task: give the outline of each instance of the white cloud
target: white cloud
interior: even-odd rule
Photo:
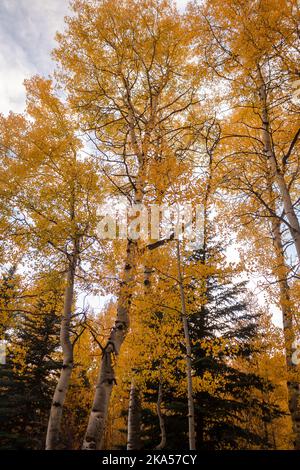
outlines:
[[[188,1],[189,0],[176,0],[176,2],[177,6],[180,11],[184,10],[185,7]]]
[[[36,73],[47,75],[53,70],[53,66],[50,55],[51,50],[55,44],[54,37],[56,31],[63,28],[64,17],[68,11],[68,0],[1,0],[0,7],[0,112],[7,114],[10,110],[17,112],[22,112],[24,108],[25,98],[23,83],[24,79],[29,77]]]
[[[25,94],[23,84],[24,79],[38,73],[47,76],[53,69],[50,53],[55,44],[54,38],[56,31],[63,29],[64,17],[68,12],[68,0],[0,0],[0,112],[6,114],[11,110],[18,112],[23,112],[25,101]],[[182,11],[188,0],[177,0],[178,7]]]

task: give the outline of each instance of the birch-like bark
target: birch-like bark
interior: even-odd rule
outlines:
[[[109,339],[104,349],[94,399],[84,440],[83,447],[84,450],[94,450],[101,448],[112,388],[115,381],[114,369],[112,363],[112,356],[118,354],[127,333],[129,326],[129,318],[130,308],[133,291],[133,270],[137,263],[137,242],[129,238],[127,245],[127,251],[124,271],[118,300],[117,311],[117,317]],[[151,139],[151,134],[155,126],[157,115],[158,91],[155,97],[151,95],[150,115],[149,120],[145,127],[145,133],[143,139],[138,138],[135,127],[136,123],[140,118],[136,116],[131,96],[131,89],[127,79],[120,69],[120,74],[125,92],[124,97],[124,103],[128,113],[127,117],[129,134],[132,148],[134,153],[137,158],[139,168],[137,177],[134,186],[134,204],[141,204],[143,200],[148,149]]]
[[[166,434],[165,423],[161,408],[162,402],[162,380],[161,363],[159,369],[159,384],[157,404],[156,408],[157,410],[157,414],[159,422],[161,436],[161,440],[159,444],[154,448],[158,450],[165,448],[166,443]],[[150,295],[151,285],[151,278],[152,270],[149,266],[145,266],[144,271],[144,295],[146,299]]]
[[[140,390],[136,385],[133,377],[132,379],[130,391],[129,407],[128,414],[128,429],[127,446],[127,450],[137,450],[141,448],[141,403]],[[144,268],[144,296],[146,300],[150,293],[151,283],[151,279],[152,269],[146,265]],[[135,372],[133,369],[133,373]]]
[[[295,348],[294,342],[295,338],[293,323],[293,315],[290,296],[290,289],[287,278],[288,268],[285,261],[284,252],[281,235],[280,224],[280,220],[274,217],[272,220],[272,228],[276,257],[276,268],[280,292],[280,303],[283,319],[283,327],[285,346],[285,354],[288,378],[287,382],[288,396],[288,405],[291,416],[294,436],[293,444],[295,450],[300,450],[300,384],[292,378],[295,376],[298,365],[294,364],[292,359]]]
[[[128,429],[127,446],[127,450],[137,450],[141,449],[141,411],[139,390],[135,387],[134,379],[132,379],[130,391],[129,407],[128,414]]]
[[[268,108],[266,88],[260,68],[258,66],[258,72],[261,83],[259,94],[261,103],[262,125],[262,139],[264,146],[264,150],[267,157],[271,179],[277,182],[288,223],[288,225],[292,238],[294,242],[299,261],[300,263],[300,224],[293,206],[290,193],[283,174],[278,165],[274,151],[270,128],[270,122]]]
[[[192,353],[187,316],[183,279],[181,269],[180,244],[179,240],[177,240],[177,257],[178,279],[181,300],[182,318],[185,338],[186,350],[186,369],[187,381],[188,403],[188,416],[189,438],[189,450],[196,450],[195,435],[195,422],[194,401],[193,397],[192,374],[192,370],[191,357]]]
[[[131,302],[133,287],[133,270],[136,263],[136,241],[128,240],[127,245],[125,264],[124,268],[123,279],[121,283],[117,307],[117,316],[109,338],[103,351],[100,368],[100,372],[98,377],[94,399],[82,448],[85,450],[95,450],[101,448],[110,399],[113,386],[116,382],[113,364],[113,359],[114,355],[118,355],[121,347],[125,339],[129,326],[129,313]]]
[[[161,440],[159,444],[157,445],[155,449],[158,450],[165,448],[166,444],[166,433],[165,422],[161,407],[162,407],[163,395],[163,382],[161,370],[161,366],[160,365],[159,386],[158,392],[157,407],[157,413],[159,421],[160,430],[161,436]]]
[[[127,450],[137,450],[141,449],[141,405],[140,392],[139,388],[135,384],[134,378],[132,378],[130,392],[128,414],[127,441]],[[144,294],[145,298],[149,295],[150,291],[151,281],[151,275],[152,271],[150,267],[144,266]],[[134,374],[134,370],[131,372]]]
[[[68,388],[73,367],[73,346],[70,337],[70,327],[74,294],[74,285],[76,265],[76,255],[70,260],[67,276],[64,300],[64,309],[61,323],[60,334],[60,342],[63,353],[63,363],[58,382],[56,386],[52,402],[48,424],[46,440],[46,450],[53,450],[58,447],[60,440],[60,432],[63,408]]]
[[[110,399],[113,386],[116,383],[113,362],[113,357],[118,355],[127,334],[130,324],[130,310],[133,292],[134,270],[138,260],[137,253],[137,241],[128,237],[125,261],[118,299],[116,319],[109,338],[103,350],[99,375],[97,380],[95,394],[84,440],[82,450],[96,450],[100,449],[103,440]],[[142,157],[137,146],[136,150],[138,159],[140,166],[138,175],[136,180],[134,200],[135,205],[141,204],[143,199],[143,174],[144,170]],[[136,140],[134,129],[131,129],[133,144]]]

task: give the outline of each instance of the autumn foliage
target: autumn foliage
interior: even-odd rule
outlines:
[[[73,0],[62,32],[57,33],[56,68],[53,78],[35,76],[25,82],[27,102],[24,114],[0,115],[0,259],[1,263],[0,318],[1,345],[6,349],[6,363],[0,365],[0,447],[4,449],[177,449],[181,450],[300,449],[299,305],[300,224],[299,219],[300,149],[300,104],[294,83],[300,78],[299,2],[295,0],[216,0],[190,2],[179,11],[171,0]],[[118,228],[114,237],[100,237],[99,230],[103,215],[99,209],[117,207],[140,207],[127,221],[133,223],[143,209],[149,212],[154,205],[170,208],[191,207],[197,241],[176,235],[174,227],[156,237],[149,224],[143,237],[140,221],[123,238]],[[202,214],[196,225],[195,207]]]

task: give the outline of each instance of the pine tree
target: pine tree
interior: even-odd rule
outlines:
[[[9,333],[10,329],[14,323],[16,312],[12,307],[17,295],[16,280],[16,268],[12,267],[2,273],[0,292],[1,317],[0,330],[0,339],[5,342],[6,353],[5,364],[0,364],[0,449],[17,449],[21,448],[27,444],[27,439],[23,434],[20,424],[24,419],[24,381],[15,370],[11,361],[11,357],[7,352],[7,346],[9,343]]]
[[[215,268],[203,273],[203,279],[193,279],[186,289],[191,313],[187,316],[192,345],[192,361],[196,426],[196,448],[200,450],[209,450],[249,448],[270,448],[274,444],[259,430],[284,414],[275,402],[264,400],[274,389],[270,381],[260,375],[254,367],[246,369],[239,366],[239,361],[252,361],[254,354],[259,357],[260,313],[251,307],[247,299],[246,282],[238,282],[234,280],[235,270],[223,268],[223,273],[215,263]],[[174,360],[172,371],[174,387],[169,379],[164,383],[162,389],[162,404],[166,433],[166,449],[188,449],[188,431],[187,420],[188,410],[186,392],[176,385],[186,381],[184,370],[177,365],[184,357],[184,341],[181,335],[173,337],[173,344],[178,344],[182,350]],[[144,447],[152,449],[158,444],[157,437],[160,433],[156,405],[158,398],[159,384],[156,372],[159,368],[159,361],[156,357],[151,364],[153,375],[149,372],[144,387],[142,406],[142,438]],[[220,256],[220,248],[214,247],[196,251],[187,261],[191,263],[213,265]],[[149,328],[160,330],[163,313],[158,311],[152,314],[153,321]],[[261,423],[256,429],[248,425],[251,416]],[[199,288],[203,293],[205,283],[205,296],[201,295],[199,307]]]
[[[24,362],[20,368],[19,373],[24,383],[24,400],[25,412],[24,433],[30,440],[29,444],[26,448],[41,449],[44,447],[44,442],[51,403],[51,399],[55,386],[55,380],[57,376],[57,372],[61,367],[61,363],[57,356],[57,346],[59,335],[59,325],[60,319],[56,310],[51,313],[43,314],[43,310],[47,306],[41,301],[38,306],[41,313],[39,318],[31,317],[19,319],[18,329],[16,333],[16,343],[23,349],[25,349]]]
[[[257,391],[264,392],[272,389],[272,385],[255,373],[245,372],[236,367],[235,361],[239,358],[251,360],[251,355],[257,350],[252,341],[258,336],[259,314],[251,311],[251,307],[248,303],[246,297],[246,282],[235,282],[230,274],[221,279],[217,271],[206,279],[206,302],[189,317],[191,335],[193,343],[193,361],[194,373],[201,385],[195,393],[197,428],[197,448],[214,450],[228,448],[233,449],[241,447],[248,448],[252,445],[256,445],[260,447],[268,447],[269,443],[260,436],[247,429],[246,420],[249,415],[259,416],[263,422],[269,422],[280,415],[280,411],[276,405],[264,403],[256,394]],[[201,250],[195,252],[191,258],[192,262],[209,263],[216,248],[206,248],[206,253]],[[205,387],[205,381],[210,385]]]
[[[24,402],[24,395],[25,387],[24,380],[14,371],[13,367],[8,358],[7,359],[8,363],[0,366],[0,450],[20,450],[26,448],[28,444],[28,439],[23,428],[26,416]]]
[[[58,280],[55,284],[49,283],[49,278],[47,282],[38,281],[25,296],[23,308],[19,312],[16,305],[14,313],[15,327],[6,331],[7,355],[7,364],[0,367],[1,399],[1,413],[3,436],[1,447],[16,449],[42,449],[44,445],[47,423],[56,376],[56,372],[61,366],[57,352],[61,304],[61,287]]]

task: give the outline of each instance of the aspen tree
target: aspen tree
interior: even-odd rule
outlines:
[[[15,124],[21,121],[19,116],[10,116],[2,121],[3,151],[7,177],[11,176],[11,181],[2,181],[2,186],[17,216],[13,230],[27,249],[36,251],[36,263],[42,263],[46,260],[59,265],[65,276],[64,306],[61,319],[60,340],[63,356],[63,362],[61,372],[54,395],[50,413],[46,443],[46,449],[53,449],[59,446],[63,406],[66,396],[74,363],[71,324],[74,308],[74,291],[76,272],[81,260],[86,260],[93,249],[96,220],[95,210],[99,192],[95,192],[97,185],[97,178],[90,160],[81,161],[79,157],[81,142],[76,136],[75,122],[70,117],[68,107],[61,102],[54,92],[51,80],[43,80],[38,76],[26,82],[27,94],[27,111],[29,119],[22,118],[22,127]]]
[[[140,418],[141,412],[139,391],[136,387],[134,382],[134,378],[132,378],[130,389],[130,393],[128,415],[128,429],[127,446],[127,450],[139,450],[141,447],[140,432],[141,434],[140,425]]]
[[[130,393],[129,403],[128,418],[128,429],[127,450],[137,450],[141,448],[141,398],[140,396],[141,392],[136,384],[134,375],[139,371],[134,369],[132,371],[133,376],[131,380]],[[152,271],[150,267],[146,266],[144,268],[144,294],[146,301],[151,292],[151,275]]]
[[[195,419],[194,402],[193,395],[192,372],[192,354],[191,345],[188,322],[187,316],[186,305],[182,272],[181,264],[180,247],[180,243],[177,239],[176,248],[177,261],[178,275],[178,281],[180,292],[182,315],[182,319],[184,331],[185,340],[186,348],[186,364],[187,386],[188,411],[189,433],[189,450],[196,450],[195,429]]]
[[[199,55],[208,67],[208,76],[214,80],[219,80],[219,86],[229,89],[227,104],[229,110],[237,110],[223,120],[227,128],[223,135],[224,149],[230,140],[236,147],[236,152],[232,151],[231,161],[234,166],[234,156],[239,159],[238,142],[247,141],[255,148],[256,159],[251,151],[246,154],[246,159],[254,162],[257,169],[263,155],[268,168],[269,177],[273,179],[278,188],[284,212],[282,219],[290,232],[299,262],[300,246],[300,228],[297,212],[298,199],[297,195],[298,185],[297,180],[299,156],[299,137],[300,133],[297,106],[292,103],[293,85],[296,75],[296,59],[299,55],[299,38],[296,23],[299,18],[299,10],[294,2],[280,0],[280,7],[271,0],[264,0],[256,4],[245,3],[234,0],[228,0],[221,7],[217,1],[207,2],[202,9],[191,6],[191,12],[199,12],[196,20],[191,22],[195,33],[195,45],[199,47]],[[205,32],[212,42],[207,47]],[[233,165],[229,171],[236,171]]]
[[[97,3],[78,0],[73,3],[74,16],[68,18],[66,33],[58,35],[59,47],[54,54],[62,66],[60,70],[61,80],[67,88],[71,105],[78,112],[82,129],[94,145],[95,152],[101,163],[101,169],[108,179],[115,194],[125,195],[133,205],[144,204],[148,173],[158,154],[164,159],[166,155],[176,155],[183,158],[189,151],[188,135],[193,133],[192,126],[185,122],[184,116],[199,100],[195,84],[199,79],[191,74],[193,67],[189,60],[191,53],[181,18],[173,5],[167,1],[142,1],[129,0],[119,3],[109,0]],[[83,447],[85,449],[97,449],[101,445],[111,392],[115,379],[113,369],[113,357],[118,354],[129,327],[129,314],[135,275],[134,271],[138,263],[138,242],[129,235],[127,244],[123,271],[120,275],[120,285],[116,322],[104,351],[99,380]],[[180,145],[183,138],[187,139],[187,146]]]

